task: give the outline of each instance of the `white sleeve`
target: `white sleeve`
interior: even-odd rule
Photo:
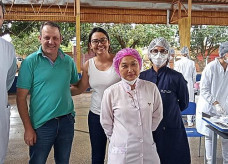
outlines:
[[[7,89],[8,91],[11,87],[13,83],[15,76],[17,68],[16,61],[15,51],[14,48],[10,49],[9,52],[11,54],[7,54],[11,56],[13,60],[11,60],[12,62],[10,65],[10,67],[7,74],[7,78],[6,83]]]
[[[215,97],[211,93],[212,81],[212,77],[213,71],[209,65],[207,66],[209,67],[206,66],[202,73],[200,84],[200,93],[203,98],[211,105],[216,101]]]
[[[196,81],[196,75],[197,75],[196,71],[195,62],[193,60],[193,83],[197,82]]]
[[[107,90],[107,88],[104,92],[103,99],[102,97],[101,107],[100,122],[108,139],[111,137],[113,130],[113,121],[114,115],[113,117],[112,103],[110,90]]]
[[[161,96],[157,87],[156,87],[154,91],[154,103],[152,119],[152,131],[155,131],[160,123],[163,117],[163,106]]]
[[[179,73],[179,61],[178,61],[176,62],[175,62],[174,66],[174,70],[178,71]]]

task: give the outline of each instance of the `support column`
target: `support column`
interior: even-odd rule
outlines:
[[[76,62],[77,68],[78,73],[81,73],[81,55],[80,40],[81,42],[80,38],[80,34],[81,36],[80,31],[80,0],[75,0],[76,2],[75,1],[76,7],[76,57],[77,55],[76,60],[77,58]]]
[[[185,17],[178,20],[179,31],[180,41],[180,48],[184,47],[182,46],[188,46],[186,47],[190,48],[190,42],[191,36],[190,32],[191,28],[191,12],[192,4],[192,0],[188,0],[188,17]]]

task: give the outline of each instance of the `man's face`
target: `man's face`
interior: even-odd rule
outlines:
[[[57,57],[58,50],[60,46],[62,39],[62,37],[61,37],[59,29],[57,27],[53,27],[48,25],[45,25],[42,30],[42,33],[40,37],[39,35],[39,39],[42,47],[43,53],[47,56],[51,56],[56,55]]]
[[[1,6],[0,7],[0,27],[1,29],[4,19],[3,14],[3,10]]]

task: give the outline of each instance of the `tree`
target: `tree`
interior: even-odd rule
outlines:
[[[114,54],[115,53],[121,49],[124,48],[128,47],[133,48],[141,47],[142,48],[148,46],[149,44],[154,38],[159,37],[163,37],[167,39],[167,40],[171,42],[171,45],[174,45],[174,37],[176,33],[177,29],[177,26],[171,26],[169,27],[165,25],[161,25],[141,24],[94,24],[101,27],[102,27],[107,30],[110,36],[111,40],[111,46],[113,50]]]
[[[110,37],[111,41],[111,47],[114,54],[121,49],[127,47],[135,48],[144,47],[148,46],[151,40],[157,37],[161,36],[165,37],[173,46],[175,42],[174,38],[177,30],[177,26],[156,25],[144,24],[146,25],[138,24],[124,24],[102,23],[81,23],[81,48],[84,54],[88,49],[88,36],[92,28],[98,26],[103,27],[108,33]],[[16,45],[16,49],[17,53],[22,53],[26,55],[30,54],[30,52],[40,45],[36,38],[39,34],[39,29],[41,25],[41,22],[30,22],[14,21],[12,22],[8,22],[8,26],[4,26],[5,30],[13,36],[13,44]],[[76,30],[75,29],[75,23],[58,23],[62,30],[63,40],[62,45],[68,47],[67,49],[71,48],[67,46],[73,46],[69,44],[70,40],[75,37]],[[23,45],[24,42],[27,45]]]
[[[11,35],[12,41],[13,45],[14,44],[16,51],[17,54],[22,55],[20,56],[26,55],[26,56],[36,51],[37,51],[38,48],[40,44],[38,40],[38,38],[39,32],[33,32],[29,34],[24,34],[22,38],[20,38],[17,36]]]
[[[222,26],[212,26],[198,25],[192,27],[191,40],[191,45],[190,49],[192,54],[192,56],[199,65],[201,69],[204,68],[208,57],[217,49],[218,49],[220,43],[226,41],[228,35],[227,28]],[[199,57],[200,56],[204,59],[201,61],[196,57]]]

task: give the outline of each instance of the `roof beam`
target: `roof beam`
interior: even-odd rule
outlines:
[[[81,6],[80,16],[81,22],[85,22],[94,23],[92,22],[101,23],[131,23],[152,24],[167,24],[167,10],[143,9],[131,9],[105,8],[89,7],[85,7]],[[42,6],[41,9],[39,5],[32,8],[28,5],[14,5],[11,9],[11,5],[7,5],[6,8],[7,12],[5,16],[5,20],[20,21],[45,21],[50,20],[60,22],[75,22],[76,17],[75,10],[73,6],[68,6],[67,10],[61,13],[58,6]],[[192,11],[192,25],[228,25],[228,12],[220,11]],[[187,15],[183,10],[180,15],[183,17],[187,17]],[[178,18],[174,15],[173,18],[175,20]],[[62,5],[61,8],[65,9]]]

